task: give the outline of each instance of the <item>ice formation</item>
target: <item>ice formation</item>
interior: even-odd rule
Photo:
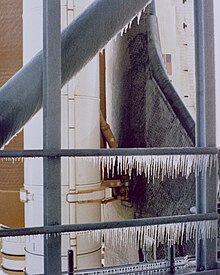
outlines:
[[[24,160],[24,158],[22,157],[8,157],[6,158],[1,158],[1,161],[4,162],[12,162],[14,164],[16,162],[23,162]]]
[[[195,222],[190,222],[170,224],[166,224],[143,226],[129,227],[110,229],[96,230],[94,231],[78,232],[77,235],[84,236],[90,241],[91,240],[100,241],[103,236],[105,243],[109,243],[115,248],[119,247],[128,248],[132,246],[137,246],[140,244],[148,248],[152,248],[155,250],[161,244],[171,244],[171,240],[173,244],[181,244],[197,237],[199,239],[208,239],[215,238],[217,233],[216,230],[216,221],[199,221]]]
[[[211,172],[212,167],[217,167],[217,162],[218,160],[217,155],[206,154],[202,155],[166,155],[130,156],[110,156],[88,157],[85,158],[86,160],[94,163],[94,165],[98,165],[101,169],[103,177],[106,170],[107,177],[112,176],[116,173],[118,174],[116,175],[127,174],[130,178],[134,169],[137,175],[143,175],[148,179],[148,183],[151,179],[154,182],[155,179],[160,178],[163,180],[164,177],[168,177],[175,178],[180,175],[184,177],[188,178],[191,173],[195,173],[196,177],[200,174],[205,175],[208,171]]]
[[[142,14],[143,14],[148,6],[152,1],[153,0],[149,0],[148,2],[147,0],[145,7],[138,13],[134,16],[133,17],[119,32],[106,44],[108,44],[113,40],[117,40],[117,38],[119,35],[122,36],[126,33],[128,29],[130,29],[134,20],[137,19],[137,24],[139,25]],[[105,48],[107,45],[104,46],[104,47]]]
[[[96,241],[100,241],[103,236],[105,241],[113,243],[115,247],[119,246],[124,248],[138,245],[140,242],[144,246],[148,247],[151,246],[156,247],[160,244],[182,244],[187,241],[196,238],[200,240],[211,239],[217,237],[217,224],[216,220],[205,220],[203,221],[194,221],[177,223],[163,224],[140,226],[100,229],[95,230],[79,231],[75,232],[76,236],[82,236],[88,239],[89,242],[91,240]],[[25,238],[30,239],[42,236],[42,234],[37,233],[39,234],[33,235],[18,236],[16,237],[12,236],[2,237],[7,240],[24,241]],[[45,234],[46,238],[51,237],[57,238],[61,235],[70,234],[70,232],[49,233]]]
[[[137,175],[143,175],[148,179],[148,183],[151,179],[153,181],[158,178],[163,180],[165,176],[166,177],[175,178],[180,175],[181,176],[188,178],[191,173],[195,173],[195,177],[201,174],[203,177],[207,172],[211,173],[212,168],[218,168],[218,158],[217,154],[198,154],[192,155],[188,154],[188,155],[142,155],[134,156],[136,155],[128,156],[106,156],[84,157],[77,157],[77,159],[92,162],[94,166],[98,166],[101,170],[103,177],[106,172],[108,177],[116,175],[114,174],[120,175],[125,174],[131,177],[133,169],[135,170]],[[13,163],[20,161],[24,161],[22,157],[5,157],[0,159],[3,161],[10,161]]]
[[[124,274],[137,275],[158,274],[167,274],[168,268],[169,270],[170,265],[169,261],[165,260],[166,261],[148,262],[133,264],[121,265],[117,267],[113,266],[105,268],[98,269],[82,270],[77,271],[73,274],[80,275],[86,275],[117,274]],[[189,262],[188,257],[183,257],[181,258],[175,259],[175,266],[176,270],[180,270],[183,269],[188,266]]]
[[[127,24],[120,32],[121,36],[123,36],[123,34],[127,32],[128,29],[130,29],[135,18],[136,19],[137,17],[137,24],[139,25],[141,17],[143,13],[146,9],[147,7],[151,2],[152,1],[148,1],[145,7],[136,15],[131,19],[129,23],[127,23]]]
[[[144,226],[128,227],[108,229],[95,230],[82,232],[76,232],[76,236],[81,238],[85,238],[86,242],[96,241],[100,242],[103,237],[105,244],[110,244],[113,249],[116,248],[116,249],[120,248],[127,249],[134,247],[138,249],[139,245],[150,251],[153,251],[156,260],[156,251],[159,244],[171,245],[176,244],[182,244],[186,242],[191,239],[197,239],[201,240],[216,238],[217,234],[217,221],[199,221],[195,222],[189,222],[169,224],[151,225]],[[43,235],[29,236],[28,235],[24,237],[5,237],[4,239],[13,241],[24,242],[25,237],[29,241],[33,238],[39,237]],[[165,266],[161,266],[160,262],[155,263],[150,263],[149,265],[145,265],[143,270],[148,270],[153,268],[157,268],[157,264],[162,268],[166,268],[166,262],[164,262]],[[70,233],[53,233],[51,234],[46,234],[45,237],[47,240],[50,236],[54,238]],[[188,261],[183,258],[178,264],[181,266]],[[131,266],[129,268],[137,268]],[[100,274],[107,274],[105,273],[97,273]]]

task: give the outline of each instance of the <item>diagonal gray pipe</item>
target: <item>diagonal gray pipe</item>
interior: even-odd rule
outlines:
[[[85,11],[62,32],[62,86],[85,65],[88,61],[92,59],[98,51],[104,47],[109,40],[113,37],[140,11],[151,1],[149,0],[95,0]],[[42,50],[25,66],[12,77],[0,90],[0,148],[4,146],[42,107]]]

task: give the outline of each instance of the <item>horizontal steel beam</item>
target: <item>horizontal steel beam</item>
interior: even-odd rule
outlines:
[[[50,150],[0,150],[0,158],[24,158],[47,157],[82,157],[105,156],[129,156],[136,155],[134,156],[140,155],[144,156],[151,155],[201,155],[208,154],[215,155],[219,153],[219,148],[211,148],[207,147],[202,148],[194,147],[181,147],[177,148],[177,147],[173,148],[169,147],[163,148],[159,147],[157,148],[123,148],[101,149],[72,149]]]
[[[151,218],[135,219],[120,221],[93,223],[79,224],[61,225],[49,226],[24,228],[8,229],[0,230],[0,237],[24,236],[27,235],[39,235],[54,234],[58,234],[72,232],[109,229],[118,228],[128,227],[145,226],[165,224],[179,223],[188,222],[206,221],[216,220],[220,219],[220,215],[216,213],[209,213],[205,214],[195,214],[174,216],[156,217]]]

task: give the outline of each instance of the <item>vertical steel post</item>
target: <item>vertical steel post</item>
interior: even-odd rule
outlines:
[[[43,130],[44,128],[43,140],[44,150],[60,149],[61,143],[61,100],[60,96],[61,92],[61,47],[60,24],[60,0],[43,0]],[[61,224],[61,162],[60,158],[48,158],[44,158],[43,164],[44,178],[44,225],[57,225]],[[61,236],[49,236],[44,239],[44,274],[53,275],[61,275]]]
[[[215,60],[214,25],[214,5],[213,0],[204,0],[204,30],[205,69],[205,74],[206,110],[206,147],[216,147],[216,109],[215,86]],[[213,167],[211,173],[212,174],[208,173],[206,177],[206,213],[210,213],[217,212],[217,168]],[[206,263],[205,269],[210,270],[217,268],[217,239],[206,240],[206,253],[205,257]],[[216,220],[216,230],[218,225]]]
[[[175,245],[173,241],[174,240],[170,240],[168,244],[168,256],[169,266],[169,270],[170,274],[174,274],[175,272]]]
[[[205,147],[206,143],[205,128],[205,69],[204,46],[204,24],[203,19],[204,17],[203,0],[194,0],[194,11],[195,33],[195,58],[196,80],[196,147]],[[206,182],[206,178],[201,176],[197,176],[196,187],[196,201],[197,213],[205,213],[205,202]],[[197,271],[201,271],[205,269],[205,255],[204,257],[205,245],[203,240],[197,240],[196,251]]]
[[[68,274],[70,275],[74,274],[74,257],[73,250],[68,250]]]
[[[156,15],[156,4],[155,0],[152,0],[151,4],[152,8],[152,15]]]
[[[215,81],[214,58],[214,40],[213,9],[213,0],[194,0],[195,39],[195,54],[196,76],[196,95],[197,99],[196,106],[197,111],[196,124],[197,135],[196,140],[196,146],[201,147],[216,147],[215,104]],[[208,213],[216,211],[216,197],[217,185],[216,183],[217,179],[216,168],[212,168],[211,174],[207,173],[204,177],[200,176],[197,179],[197,188],[196,192],[197,208],[197,213]],[[208,270],[215,269],[217,264],[216,251],[216,239],[213,240],[197,241],[197,271]]]

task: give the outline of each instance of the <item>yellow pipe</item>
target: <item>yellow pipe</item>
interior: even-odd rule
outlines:
[[[107,142],[110,148],[118,148],[118,143],[117,143],[113,134],[109,125],[105,120],[105,119],[101,111],[100,112],[100,125],[101,131]]]
[[[106,120],[106,68],[105,55],[105,51],[104,49],[102,53],[99,53],[99,73],[100,99],[100,109],[105,120]],[[106,148],[106,141],[102,133],[100,135],[100,147],[102,148]]]

